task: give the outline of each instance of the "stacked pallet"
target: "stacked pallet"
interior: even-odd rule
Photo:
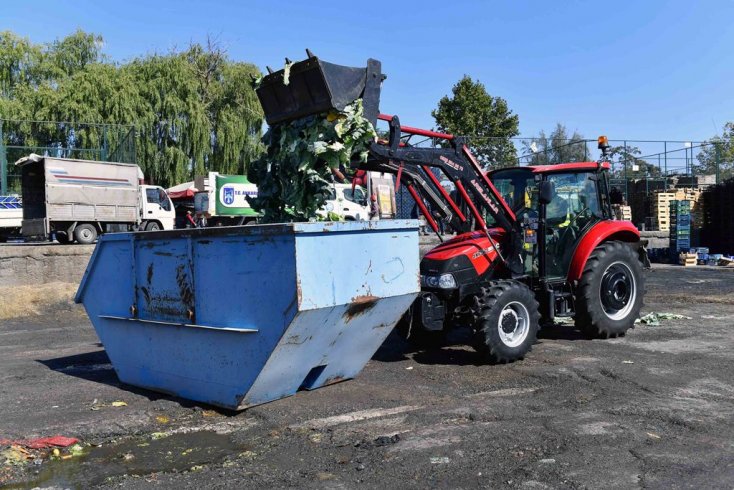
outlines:
[[[679,256],[679,264],[686,267],[695,266],[697,265],[697,255],[689,253],[681,253]]]
[[[705,227],[703,235],[703,243],[709,247],[713,253],[730,254],[734,253],[734,179],[729,179],[715,186],[711,186],[706,190],[704,199],[705,205],[703,209],[705,218]]]
[[[614,214],[616,220],[632,221],[632,211],[631,206],[625,205],[620,205],[616,204],[612,206]]]
[[[652,216],[654,219],[658,230],[663,231],[670,231],[670,214],[669,209],[671,201],[675,200],[675,192],[663,191],[659,191],[654,194]]]
[[[671,202],[676,201],[689,201],[690,205],[691,225],[693,229],[700,229],[703,225],[704,218],[702,193],[700,190],[687,188],[683,189],[657,191],[654,195],[652,206],[652,216],[659,231],[669,231],[671,223],[670,206]]]

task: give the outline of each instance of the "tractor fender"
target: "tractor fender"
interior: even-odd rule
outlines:
[[[639,242],[640,238],[639,230],[629,221],[618,221],[606,220],[595,224],[583,237],[580,241],[575,250],[571,261],[567,278],[570,283],[579,280],[582,274],[586,263],[593,250],[601,243],[607,241],[615,240],[632,243]]]

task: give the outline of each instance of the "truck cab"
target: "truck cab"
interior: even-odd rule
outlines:
[[[319,211],[319,215],[326,216],[329,212],[334,213],[346,220],[368,220],[370,217],[370,208],[366,191],[360,186],[355,186],[353,189],[351,184],[335,184],[330,185],[329,190],[329,194],[325,203]]]
[[[140,197],[140,222],[139,229],[147,231],[168,230],[174,229],[175,219],[175,211],[172,202],[164,189],[158,186],[145,185],[141,185],[139,189]]]

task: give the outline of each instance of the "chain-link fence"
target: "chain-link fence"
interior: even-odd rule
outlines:
[[[59,158],[69,158],[136,163],[135,131],[133,126],[127,125],[19,120],[0,119],[0,195],[20,194],[21,190],[20,175],[14,164],[19,159],[32,153]]]

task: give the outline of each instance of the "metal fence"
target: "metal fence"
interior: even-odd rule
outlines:
[[[135,128],[131,125],[103,124],[50,121],[13,120],[0,119],[0,195],[20,194],[20,175],[14,164],[19,159],[32,153],[59,158],[69,158],[136,163]]]
[[[700,183],[716,184],[734,176],[734,162],[722,158],[725,153],[718,142],[674,140],[608,140],[611,148],[611,184],[629,202],[650,194],[655,190],[678,186],[696,186]],[[601,154],[597,147],[597,140],[581,139],[554,140],[549,138],[511,138],[514,154],[510,151],[503,160],[494,162],[492,167],[520,166],[539,164],[554,164],[578,161],[596,161]],[[403,189],[399,189],[396,196],[398,216],[402,218],[410,217],[415,204],[409,193]],[[434,147],[440,144],[442,140],[414,137],[408,142],[415,146]],[[467,136],[468,146],[488,145],[505,140]]]

